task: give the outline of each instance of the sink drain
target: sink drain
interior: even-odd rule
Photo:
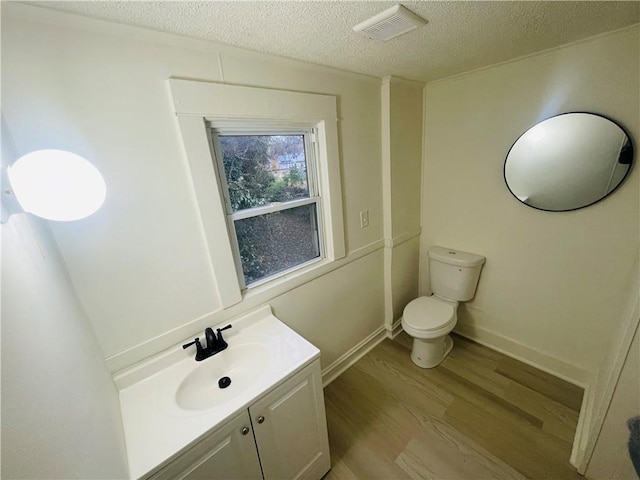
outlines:
[[[223,389],[226,388],[231,385],[231,380],[228,376],[224,376],[218,380],[218,384],[219,388]]]

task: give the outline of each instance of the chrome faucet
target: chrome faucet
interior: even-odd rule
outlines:
[[[228,329],[232,328],[231,324],[224,327],[216,329],[217,333],[217,337],[214,333],[213,329],[209,327],[205,329],[206,347],[203,347],[199,338],[195,338],[194,341],[183,345],[183,350],[195,344],[196,346],[196,352],[195,361],[201,361],[214,355],[226,349],[228,345],[224,339],[221,332]]]

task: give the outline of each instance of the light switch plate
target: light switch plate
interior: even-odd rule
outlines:
[[[364,228],[369,226],[369,214],[368,210],[365,210],[360,212],[360,224],[361,228]]]

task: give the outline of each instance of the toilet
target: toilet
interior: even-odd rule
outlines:
[[[423,368],[432,368],[441,363],[453,348],[453,340],[449,334],[454,328],[457,322],[457,308],[459,302],[470,300],[474,296],[485,257],[470,253],[434,246],[428,250],[431,289],[433,295],[420,297],[413,300],[405,307],[401,323],[405,332],[413,338],[411,358],[416,365]]]

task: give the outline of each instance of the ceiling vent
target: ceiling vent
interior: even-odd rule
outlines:
[[[427,21],[402,6],[398,4],[353,27],[353,30],[371,39],[386,41],[408,32],[427,23]]]

